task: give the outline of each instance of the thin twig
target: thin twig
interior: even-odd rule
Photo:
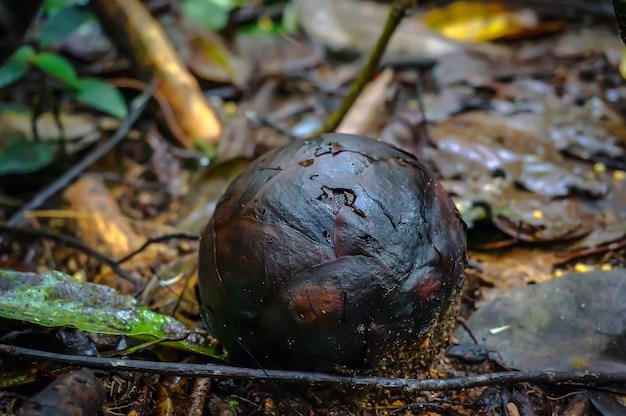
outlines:
[[[378,69],[380,61],[392,36],[408,9],[414,5],[415,0],[394,0],[390,7],[390,11],[382,33],[379,37],[376,45],[372,51],[365,65],[352,85],[348,94],[344,99],[337,110],[332,113],[322,128],[316,134],[321,134],[335,131],[364,88]]]
[[[175,233],[173,234],[167,234],[155,237],[148,238],[140,247],[118,260],[116,264],[121,264],[129,260],[133,257],[140,253],[144,250],[149,246],[153,244],[171,240],[174,239],[199,240],[199,235],[190,233]]]
[[[153,90],[153,97],[161,110],[165,123],[170,132],[179,143],[183,144],[187,143],[192,139],[184,132],[177,119],[171,104],[162,92],[157,89]],[[119,88],[130,88],[141,91],[147,90],[149,84],[140,80],[129,78],[119,78],[111,80],[112,84]]]
[[[137,288],[141,287],[141,282],[129,272],[120,267],[118,261],[91,247],[87,246],[84,242],[79,239],[47,229],[36,229],[11,226],[0,223],[0,234],[24,237],[34,239],[39,239],[44,238],[56,241],[62,244],[79,250],[100,262],[110,267],[113,272],[131,283]]]
[[[595,247],[589,247],[578,250],[568,254],[561,258],[560,258],[555,262],[554,267],[561,267],[579,260],[595,255],[603,254],[609,252],[614,252],[624,248],[626,248],[626,238],[622,238],[622,239],[611,243],[602,245]]]
[[[24,219],[24,215],[29,211],[38,208],[54,195],[65,187],[70,183],[92,164],[106,154],[125,138],[128,132],[132,127],[143,112],[147,104],[155,89],[155,84],[153,81],[147,89],[134,100],[134,107],[129,116],[110,139],[101,146],[97,148],[86,156],[67,171],[56,180],[36,194],[30,201],[23,206],[7,221],[7,225],[12,226],[19,225]]]
[[[355,387],[366,387],[390,389],[402,389],[409,392],[455,390],[483,386],[509,384],[524,382],[548,384],[596,385],[614,383],[626,383],[626,372],[605,373],[580,371],[527,371],[499,372],[449,379],[409,379],[366,376],[368,377],[338,375],[316,372],[272,370],[257,369],[211,364],[198,364],[115,359],[62,354],[41,351],[4,344],[0,344],[0,354],[20,358],[50,361],[69,365],[120,371],[128,371],[196,377],[210,377],[222,379],[271,380],[293,383],[320,384],[337,384]]]
[[[304,137],[300,137],[292,132],[290,129],[282,125],[281,123],[273,121],[272,119],[255,111],[246,111],[246,117],[253,122],[273,129],[292,140],[302,139]]]

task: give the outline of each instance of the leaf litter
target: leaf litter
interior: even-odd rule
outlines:
[[[515,352],[505,350],[511,330],[497,334],[501,344],[486,342],[488,348],[498,351],[510,367],[546,369],[552,366],[593,369],[622,368],[624,358],[609,347],[613,341],[620,346],[624,311],[619,302],[599,302],[607,296],[621,294],[620,272],[600,273],[593,269],[623,268],[626,243],[624,189],[626,128],[624,122],[626,87],[617,67],[623,48],[612,21],[581,29],[577,22],[564,22],[562,32],[532,38],[491,44],[452,41],[432,32],[419,13],[410,16],[388,55],[393,80],[374,96],[385,104],[362,105],[369,135],[381,137],[422,158],[438,174],[470,223],[470,258],[478,267],[468,271],[472,300],[468,302],[469,328],[478,333],[534,318],[546,332],[542,338],[515,336]],[[137,140],[123,145],[121,165],[100,164],[93,173],[106,172],[110,196],[120,203],[110,225],[130,220],[135,248],[157,230],[198,232],[230,178],[253,156],[291,140],[277,131],[276,124],[287,132],[316,130],[337,103],[360,65],[346,58],[369,50],[382,24],[369,16],[385,16],[383,4],[365,3],[359,8],[353,1],[336,2],[299,2],[302,24],[309,37],[238,38],[234,49],[199,33],[187,37],[185,47],[192,50],[188,62],[211,96],[220,98],[226,132],[216,151],[221,160],[208,174],[190,174],[202,164],[202,157],[192,152],[177,152],[154,129],[148,132],[150,146]],[[160,282],[175,281],[176,294],[185,289],[185,302],[194,301],[193,290],[183,282],[194,277],[193,262],[177,262],[173,253],[194,254],[196,247],[194,242],[167,244],[148,256],[136,258],[129,266],[147,280],[155,268],[158,275],[143,300],[152,306],[177,314],[178,297]],[[40,249],[38,262],[54,263],[67,273],[96,275],[107,271],[54,244],[52,255]],[[90,55],[84,39],[68,38],[61,49],[81,56],[92,71],[102,71],[117,55]],[[81,235],[94,231],[93,227],[55,218],[38,217],[41,222]],[[13,248],[11,259],[0,258],[0,266],[12,264],[33,271],[37,264],[27,264],[28,250]],[[393,65],[393,55],[401,51],[418,63],[408,69]],[[306,8],[313,4],[329,19],[322,25],[314,24]],[[406,395],[382,401],[396,409],[417,397]],[[252,398],[263,408],[275,409],[270,392]],[[357,18],[337,9],[340,3],[353,13],[380,6],[377,12]],[[460,372],[441,359],[440,373],[450,375]],[[115,281],[114,274],[106,283],[129,293],[133,288]],[[425,101],[425,117],[418,108],[416,84]],[[435,60],[432,70],[421,67],[424,55]],[[479,324],[480,313],[503,321]],[[561,338],[574,345],[559,356]],[[88,243],[106,251],[106,238]],[[385,412],[366,402],[365,407],[374,414]],[[102,207],[79,208],[94,216]],[[334,52],[335,56],[321,54],[320,44]],[[175,193],[184,186],[189,190],[184,199]],[[559,275],[573,269],[591,273]],[[88,200],[88,193],[78,193],[77,200]],[[567,293],[556,303],[553,293]],[[583,355],[582,351],[588,343],[595,346]],[[535,368],[527,364],[543,356]],[[493,303],[507,308],[493,312]],[[111,171],[121,180],[111,182]],[[477,338],[491,341],[492,334]],[[173,160],[161,156],[175,153]],[[475,395],[464,399],[473,404]],[[181,23],[178,33],[187,33]],[[146,153],[161,157],[144,158]],[[129,253],[112,252],[115,257]]]

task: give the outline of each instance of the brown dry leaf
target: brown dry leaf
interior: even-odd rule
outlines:
[[[567,199],[553,199],[520,189],[513,181],[502,178],[494,178],[484,175],[478,175],[465,178],[462,183],[447,181],[448,189],[458,195],[455,201],[462,212],[467,223],[473,228],[475,221],[489,219],[503,233],[516,240],[533,243],[568,241],[585,235],[601,223],[602,217],[600,210],[590,209],[582,204],[580,199],[574,197]],[[480,211],[475,212],[474,207],[480,207]]]
[[[231,83],[240,87],[244,87],[249,80],[252,73],[252,67],[248,59],[233,53],[227,46],[222,38],[197,26],[192,22],[184,21],[182,29],[189,44],[190,52],[190,56],[187,61],[190,69],[200,78],[216,83]]]
[[[72,210],[78,212],[77,225],[80,238],[88,245],[114,258],[120,258],[127,255],[139,247],[145,242],[145,238],[136,234],[128,219],[122,213],[118,204],[112,197],[101,178],[93,176],[87,176],[78,180],[64,191],[64,195]],[[158,251],[157,244],[151,246],[128,262],[124,267],[143,267],[156,258]]]
[[[569,31],[563,35],[553,49],[553,53],[558,57],[576,57],[587,56],[598,53],[603,53],[610,63],[615,66],[619,65],[624,45],[618,35],[615,28],[611,27],[610,29],[598,27],[594,27],[593,29],[587,28],[580,29],[579,31]]]
[[[494,250],[487,252],[480,252],[472,251],[469,255],[471,259],[480,263],[482,269],[479,274],[479,278],[484,281],[492,284],[503,291],[511,288],[524,286],[530,283],[537,283],[548,280],[554,277],[553,266],[558,260],[557,254],[552,251],[548,251],[542,248],[517,247],[506,250]]]
[[[381,112],[384,111],[384,105],[387,99],[391,81],[393,78],[393,69],[387,68],[376,78],[367,85],[336,130],[339,133],[369,135],[367,136],[376,137],[381,118]]]
[[[66,153],[71,155],[83,149],[92,143],[98,140],[102,129],[113,129],[119,127],[119,121],[105,116],[100,116],[96,118],[86,114],[73,114],[61,112],[58,116],[62,131],[59,127],[53,113],[43,113],[36,118],[36,128],[39,140],[43,142],[64,142]],[[0,149],[6,143],[17,137],[33,140],[32,129],[33,114],[28,112],[12,111],[0,112]]]
[[[250,162],[249,158],[239,157],[214,164],[208,167],[195,178],[190,188],[192,191],[188,193],[185,201],[187,206],[191,207],[189,212],[181,213],[177,227],[182,230],[193,232],[198,232],[205,227],[212,215],[218,200],[235,177],[241,173]]]
[[[593,155],[614,159],[624,158],[624,151],[622,147],[626,142],[626,130],[624,130],[624,116],[613,111],[603,100],[594,97],[590,99],[582,106],[564,100],[560,102],[553,100],[547,100],[546,107],[546,118],[549,123],[549,137],[557,149],[587,160],[592,159]]]
[[[254,77],[275,76],[281,78],[290,73],[298,73],[304,70],[322,65],[323,61],[321,52],[301,36],[238,36],[234,42],[234,47],[239,56],[246,57],[249,61],[248,65],[255,69]]]
[[[597,224],[590,233],[583,238],[571,244],[560,254],[562,262],[570,262],[576,260],[584,260],[587,256],[611,253],[615,257],[619,257],[619,252],[625,243],[626,233],[626,197],[626,188],[623,171],[614,171],[611,175],[607,174],[603,175],[605,181],[609,186],[610,190],[607,196],[600,200],[593,200],[581,201],[580,206],[585,215],[594,214],[597,218]]]
[[[180,257],[168,264],[154,276],[150,280],[146,285],[139,299],[143,304],[150,305],[151,310],[172,316],[189,327],[195,326],[190,317],[197,318],[200,310],[195,289],[197,282],[197,269],[198,261],[196,253]]]
[[[432,159],[438,170],[445,178],[460,176],[466,178],[469,173],[491,174],[498,171],[505,172],[519,185],[536,194],[548,197],[564,197],[577,193],[584,193],[598,198],[607,192],[607,185],[593,172],[593,166],[565,159],[559,151],[559,141],[554,133],[550,136],[550,123],[557,123],[558,118],[554,116],[548,120],[546,115],[535,113],[505,114],[492,111],[475,111],[454,116],[432,129],[431,134],[437,150],[432,152]],[[607,138],[606,148],[612,142]],[[597,126],[601,127],[600,121],[595,121]],[[592,138],[586,136],[588,143]]]
[[[554,200],[521,190],[509,184],[509,186],[503,187],[497,195],[492,195],[489,201],[496,214],[492,220],[501,231],[519,240],[534,243],[541,242],[570,240],[587,234],[597,225],[597,221],[593,214],[583,212],[579,201],[574,198]]]
[[[128,56],[135,59],[134,63],[146,81],[156,79],[158,89],[169,101],[176,119],[190,139],[182,145],[189,147],[195,144],[201,147],[215,147],[220,139],[222,127],[219,121],[209,106],[197,82],[184,66],[171,45],[162,28],[138,0],[94,0],[89,3],[97,14],[103,26],[114,39],[119,47],[125,48]]]
[[[437,103],[435,110],[432,105],[427,105],[427,111],[432,111],[434,114],[428,117],[440,121],[454,112],[459,111],[453,107],[445,107],[446,101],[450,101],[450,95],[454,96],[461,92],[466,98],[475,97],[475,91],[467,86],[483,86],[491,82],[494,77],[494,73],[496,68],[500,69],[508,63],[508,60],[488,57],[483,55],[467,52],[449,54],[438,59],[438,64],[434,69],[434,74],[440,87],[451,86],[457,87],[452,90],[447,88],[437,94],[438,95],[430,100],[444,101],[441,103]]]
[[[491,111],[474,111],[453,116],[431,130],[432,141],[439,151],[433,160],[444,177],[451,177],[478,170],[491,172],[497,169],[503,169],[505,164],[513,161],[530,158],[535,159],[539,154],[550,160],[560,161],[562,158],[554,147],[541,142],[539,138],[543,135],[544,127],[541,115],[529,113],[505,116]],[[446,161],[438,163],[438,156]]]

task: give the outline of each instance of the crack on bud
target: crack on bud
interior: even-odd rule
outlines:
[[[325,199],[330,203],[333,208],[333,214],[337,215],[343,206],[351,208],[354,213],[360,217],[366,218],[366,214],[362,210],[355,206],[358,196],[352,189],[346,188],[332,188],[325,185],[321,186],[322,193],[316,199],[321,201]]]
[[[325,144],[321,144],[315,151],[313,156],[318,157],[327,154],[336,154],[344,150],[344,146],[343,146],[336,142],[329,142]]]
[[[378,199],[371,197],[365,189],[363,187],[363,191],[369,199],[375,202],[380,208],[385,216],[389,221],[391,224],[395,232],[397,229],[397,223],[394,219],[392,215],[386,208],[384,204]]]

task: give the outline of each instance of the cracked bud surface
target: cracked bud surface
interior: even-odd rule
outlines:
[[[199,257],[199,282],[205,320],[213,333],[229,351],[233,364],[254,365],[253,358],[266,367],[323,370],[347,368],[388,368],[402,357],[428,366],[430,354],[446,339],[455,314],[466,258],[466,226],[445,191],[425,168],[412,156],[385,143],[364,137],[340,134],[328,134],[310,139],[297,141],[259,157],[231,184],[218,203],[214,215],[202,234]]]

